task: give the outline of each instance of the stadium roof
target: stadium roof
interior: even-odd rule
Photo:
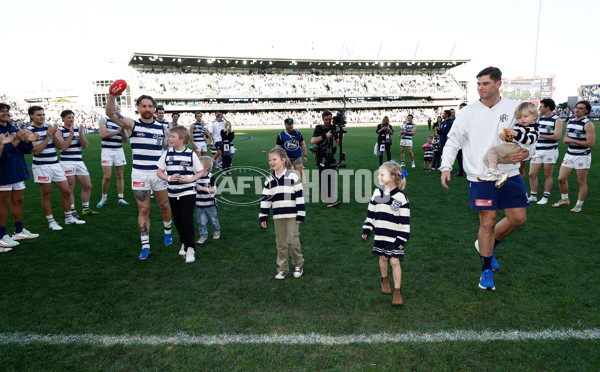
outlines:
[[[469,62],[469,59],[430,60],[425,59],[417,60],[399,60],[357,59],[350,60],[346,59],[293,59],[271,58],[235,57],[200,56],[146,53],[133,53],[128,64],[134,68],[140,68],[156,67],[190,69],[202,68],[217,69],[240,69],[244,70],[251,69],[272,69],[281,70],[285,69],[304,70],[317,69],[315,70],[329,69],[343,70],[347,69],[372,71],[373,69],[386,70],[431,70],[444,71]]]

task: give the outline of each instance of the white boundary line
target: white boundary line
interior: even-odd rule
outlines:
[[[565,329],[561,330],[521,331],[516,330],[508,331],[456,331],[429,333],[416,333],[412,332],[400,334],[383,333],[379,334],[346,335],[334,336],[313,333],[307,334],[292,334],[286,335],[274,334],[254,335],[250,334],[192,335],[181,333],[171,336],[163,336],[123,335],[119,336],[86,334],[75,335],[47,335],[18,333],[0,333],[0,345],[28,345],[41,343],[55,345],[71,344],[109,346],[115,345],[136,346],[173,345],[215,345],[238,344],[288,344],[321,345],[371,344],[392,343],[434,343],[451,342],[512,341],[535,340],[567,340],[572,339],[593,340],[600,339],[600,328],[582,330]]]

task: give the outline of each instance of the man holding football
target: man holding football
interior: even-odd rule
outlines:
[[[154,196],[161,211],[164,225],[164,245],[172,245],[171,224],[171,212],[168,200],[167,187],[167,182],[157,177],[157,164],[162,152],[162,147],[165,136],[165,129],[163,125],[155,120],[156,101],[150,96],[143,95],[138,98],[136,103],[140,118],[136,120],[124,117],[115,110],[115,96],[121,94],[127,84],[121,80],[115,82],[109,89],[109,96],[105,110],[107,116],[128,134],[132,150],[132,187],[138,208],[138,224],[142,248],[138,259],[146,260],[150,253],[150,241],[149,237],[150,223],[149,219],[151,207],[150,191],[154,191]]]

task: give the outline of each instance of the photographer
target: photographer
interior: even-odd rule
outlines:
[[[335,145],[339,143],[339,139],[337,134],[332,127],[332,114],[329,110],[322,113],[323,125],[317,125],[314,131],[311,140],[311,144],[317,145],[316,160],[319,171],[319,182],[321,194],[321,200],[325,203],[327,203],[327,207],[338,207],[342,202],[335,200],[334,186],[336,187],[336,174],[334,165],[336,162],[334,155],[336,149]],[[323,170],[332,170],[327,172],[323,175]]]
[[[377,144],[379,151],[379,164],[382,165],[383,161],[383,153],[385,152],[387,156],[387,160],[390,161],[391,159],[391,137],[394,133],[394,132],[389,122],[388,116],[384,116],[381,123],[377,126],[376,131],[378,134]]]

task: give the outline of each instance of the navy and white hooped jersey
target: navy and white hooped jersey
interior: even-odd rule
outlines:
[[[178,174],[190,178],[203,169],[198,157],[193,151],[187,148],[180,152],[175,151],[172,147],[163,153],[158,163],[158,167],[165,170],[165,173],[169,176],[174,174]],[[196,183],[194,182],[190,183],[168,182],[168,197],[180,197],[188,195],[196,195]]]
[[[194,143],[203,142],[205,142],[205,134],[206,130],[204,126],[200,123],[196,122],[194,124],[194,130],[192,134]]]
[[[266,178],[263,189],[260,206],[259,220],[262,222],[266,221],[269,214],[271,208],[273,212],[273,219],[277,219],[294,218],[298,221],[304,221],[306,213],[302,182],[296,173],[287,169],[279,176],[274,172]]]
[[[61,149],[61,161],[83,161],[82,156],[79,128],[74,126],[73,131],[74,132],[72,141],[68,149],[63,151]],[[70,130],[64,127],[59,128],[62,133],[63,139],[66,140],[70,135]]]
[[[398,250],[400,245],[405,246],[410,237],[410,205],[405,193],[397,188],[395,188],[387,195],[381,188],[377,188],[374,192],[368,206],[367,217],[363,226],[363,234],[369,235],[372,230],[375,234],[373,251],[379,254],[383,254],[386,251]]]
[[[584,127],[590,121],[587,117],[582,120],[578,120],[572,119],[568,121],[566,133],[568,137],[576,140],[583,141],[587,140],[586,132]],[[590,154],[591,151],[589,147],[585,147],[574,143],[569,143],[567,153],[571,155],[579,156],[586,155]]]
[[[407,131],[408,132],[412,132],[415,124],[413,123],[407,123],[403,125],[402,124],[401,130],[403,129]],[[402,139],[406,139],[408,140],[412,139],[412,135],[406,134],[402,134],[401,137]]]
[[[302,151],[301,144],[304,140],[302,135],[300,131],[294,130],[291,134],[284,129],[278,136],[276,140],[276,144],[282,147],[286,150],[288,158],[294,159],[302,157]]]
[[[430,145],[431,146],[423,146],[424,154],[424,158],[433,158],[434,154],[434,147],[432,142]]]
[[[555,124],[557,119],[559,119],[558,115],[554,115],[548,118],[544,116],[540,116],[539,121],[539,134],[542,135],[551,136],[555,134]],[[558,148],[558,140],[549,140],[539,137],[536,146],[536,150],[552,150]]]
[[[51,137],[45,148],[37,155],[33,154],[33,168],[45,165],[58,164],[58,158],[56,149],[54,147],[54,139]],[[39,138],[35,145],[42,143],[47,137],[47,131],[50,127],[45,123],[39,128],[32,125],[27,128],[33,132],[38,134]]]
[[[164,120],[160,121],[156,119],[155,119],[158,123],[162,124],[164,127],[168,129],[169,123],[168,121],[163,119]]]
[[[196,195],[196,208],[206,208],[210,207],[217,206],[217,202],[214,194],[204,191],[197,190]],[[199,178],[196,182],[196,184],[206,188],[210,188],[217,185],[215,176],[211,173],[209,173],[203,177]]]
[[[108,138],[102,138],[101,143],[101,147],[104,149],[115,149],[122,148],[123,139],[121,133]],[[117,132],[120,128],[117,124],[107,117],[106,118],[106,129],[107,133]]]
[[[144,171],[157,171],[157,163],[162,154],[162,147],[165,136],[164,128],[162,124],[156,121],[149,123],[145,123],[138,119],[135,121],[130,138],[132,153],[132,159],[133,169]]]

